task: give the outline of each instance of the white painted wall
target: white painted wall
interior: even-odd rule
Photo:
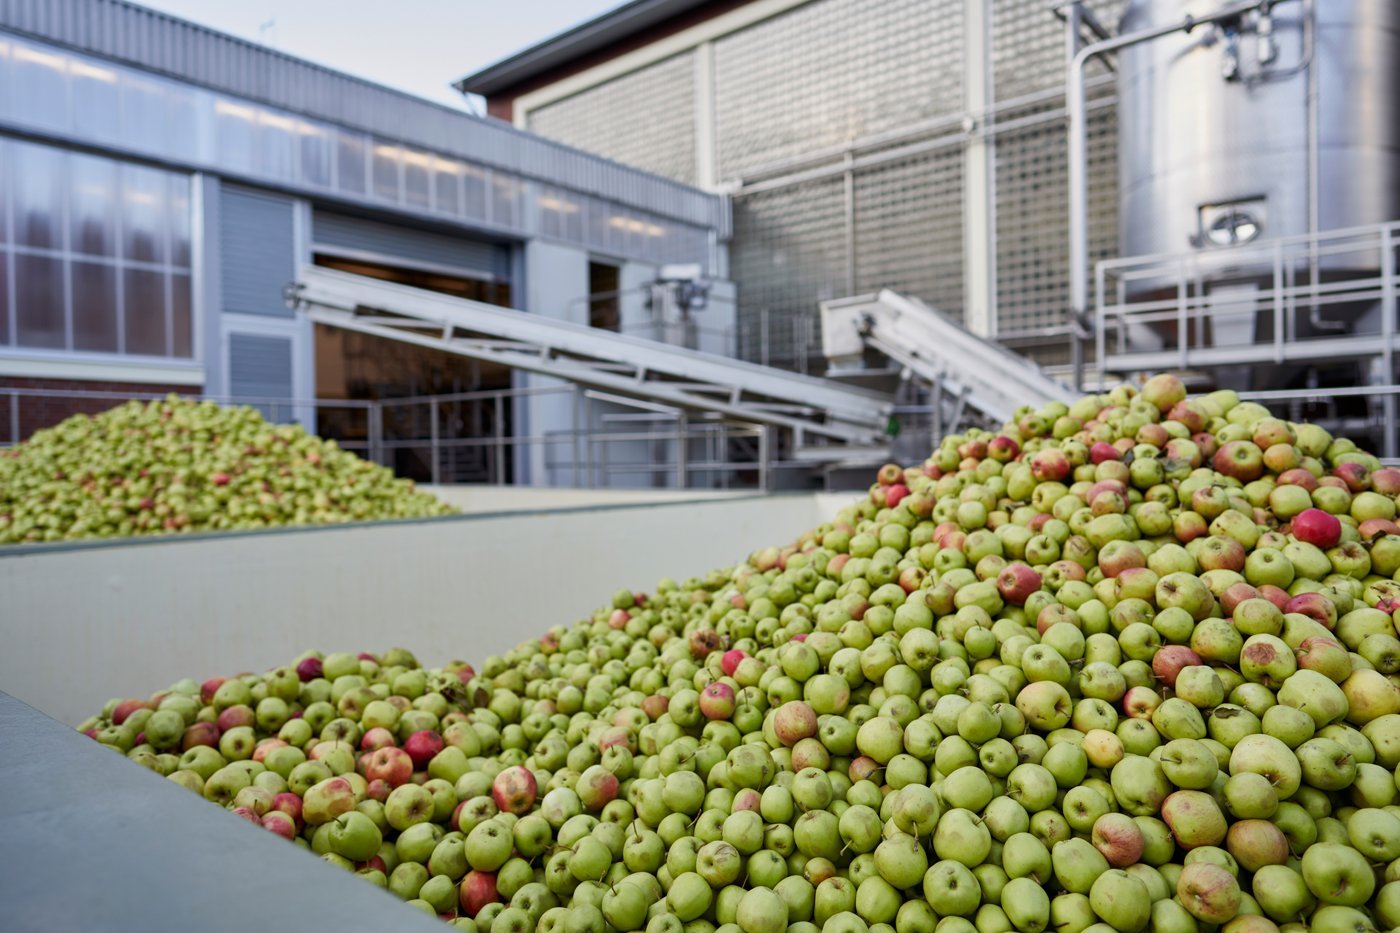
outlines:
[[[645,489],[641,490],[601,488],[535,487],[472,485],[419,485],[421,489],[431,493],[443,501],[465,512],[495,512],[531,509],[576,508],[601,505],[638,505],[655,502],[701,501],[752,496],[750,490]]]
[[[379,650],[401,644],[429,664],[459,657],[477,661],[557,624],[569,624],[605,603],[620,586],[647,591],[664,575],[682,579],[739,560],[761,545],[784,543],[819,523],[849,497],[792,495],[573,509],[543,508],[536,511],[402,523],[235,534],[121,544],[35,545],[0,550],[0,688],[65,722],[77,723],[113,696],[147,695],[184,676],[201,679],[278,666],[304,650]]]

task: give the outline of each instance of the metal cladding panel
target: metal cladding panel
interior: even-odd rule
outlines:
[[[236,399],[258,400],[263,399],[288,399],[293,397],[293,375],[292,342],[291,338],[232,333],[228,335],[228,355],[230,396]]]
[[[588,151],[593,152],[684,182],[693,183],[696,177],[695,98],[694,54],[689,51],[529,112],[529,130]]]
[[[295,316],[283,299],[283,288],[296,278],[293,202],[289,199],[224,186],[220,192],[219,235],[223,311],[286,318]]]
[[[997,0],[992,6],[994,92],[996,100],[1007,100],[1042,91],[1063,88],[1068,68],[1065,23],[1051,12],[1052,5],[1042,0]],[[1106,28],[1114,33],[1127,0],[1090,0],[1086,4]],[[1103,64],[1091,62],[1087,71],[1090,76],[1106,73]]]
[[[1063,121],[1055,120],[998,135],[996,153],[996,217],[998,329],[1003,332],[1068,324],[1068,182],[1066,129]],[[1090,264],[1117,255],[1118,188],[1107,180],[1116,178],[1117,146],[1116,111],[1112,106],[1091,110],[1088,125],[1088,178],[1099,180],[1089,187]]]
[[[844,186],[841,178],[814,181],[735,199],[735,241],[731,254],[731,270],[737,283],[741,358],[752,361],[791,361],[801,356],[820,353],[820,333],[817,315],[818,302],[846,295],[847,254],[844,229]],[[767,360],[761,359],[765,334],[769,348]]]
[[[368,253],[401,258],[438,266],[449,267],[484,276],[503,279],[509,276],[510,253],[508,248],[500,244],[373,221],[318,210],[313,213],[312,228],[313,248],[338,247],[356,253]]]
[[[728,208],[723,199],[667,179],[526,133],[498,120],[484,119],[307,62],[168,15],[119,0],[0,0],[0,27],[130,64],[192,83],[497,167],[570,186],[662,215],[729,232]]]
[[[958,111],[962,93],[962,0],[817,0],[715,41],[715,104],[720,172],[726,179],[759,166],[796,157],[855,138]]]
[[[855,174],[855,292],[861,294],[887,288],[921,299],[934,307],[957,316],[963,309],[962,178],[962,151],[956,147],[941,151],[871,167]]]

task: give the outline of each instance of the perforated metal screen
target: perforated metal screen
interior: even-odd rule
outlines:
[[[686,52],[530,112],[527,123],[532,131],[629,164],[692,184],[696,176],[694,55]]]
[[[816,0],[715,41],[715,109],[721,177],[730,178],[750,169],[958,110],[962,91],[962,0]]]

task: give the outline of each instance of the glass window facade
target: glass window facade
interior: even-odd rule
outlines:
[[[191,282],[191,182],[187,175],[37,144],[0,138],[0,329],[0,347],[182,359],[193,357]]]
[[[0,121],[89,144],[101,144],[136,156],[363,203],[444,218],[521,237],[543,236],[622,257],[655,262],[708,262],[707,228],[644,212],[574,190],[564,190],[514,172],[408,146],[394,141],[0,32]],[[58,180],[34,176],[37,189],[24,195],[41,200],[68,191]],[[52,232],[33,227],[22,232],[41,239]],[[52,211],[25,212],[41,221],[56,215]],[[122,232],[123,242],[144,235],[144,231]],[[84,202],[84,211],[101,211],[102,204]],[[174,255],[177,244],[172,238],[164,242]]]

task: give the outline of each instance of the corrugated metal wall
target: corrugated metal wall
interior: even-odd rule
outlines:
[[[221,190],[219,218],[222,304],[224,312],[292,319],[294,312],[283,299],[283,288],[295,279],[295,243],[292,199],[225,186]]]
[[[316,209],[312,218],[312,249],[330,247],[356,254],[384,255],[457,270],[495,279],[506,279],[509,275],[510,252],[506,246],[391,224],[382,223]]]
[[[233,333],[228,335],[229,395],[238,400],[287,399],[294,395],[293,387],[292,338]],[[279,420],[287,420],[291,413],[284,407]],[[268,415],[268,406],[259,406]]]

